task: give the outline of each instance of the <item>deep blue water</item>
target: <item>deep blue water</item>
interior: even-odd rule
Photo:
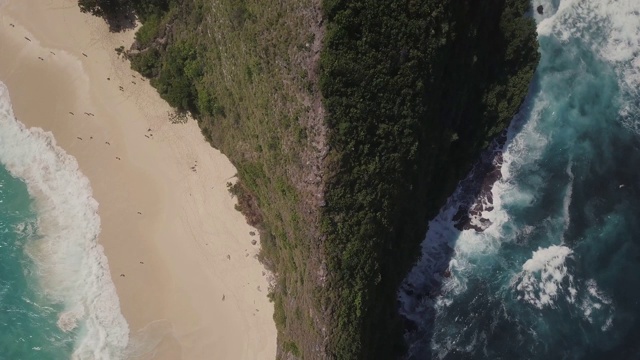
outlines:
[[[454,194],[438,216],[431,222],[423,247],[423,258],[409,276],[400,296],[402,313],[418,325],[407,335],[412,359],[640,359],[640,95],[640,1],[567,0],[553,1],[533,0],[532,6],[544,5],[545,15],[537,15],[541,59],[527,101],[511,125],[503,156],[502,177],[493,188],[494,210],[482,214],[493,223],[483,232],[472,230],[457,231],[451,222],[461,193]]]

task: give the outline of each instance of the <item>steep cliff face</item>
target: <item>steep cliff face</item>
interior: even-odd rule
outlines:
[[[327,109],[331,151],[328,165],[329,173],[323,217],[323,232],[328,237],[324,244],[330,277],[328,291],[324,293],[324,306],[331,311],[329,353],[336,358],[391,358],[402,349],[402,323],[395,312],[397,287],[419,252],[418,246],[424,236],[428,219],[434,215],[484,147],[505,128],[525,97],[538,60],[534,21],[522,16],[530,9],[526,0],[456,1],[338,1],[324,2],[328,25],[322,60],[322,91]]]
[[[258,0],[135,0],[122,2],[123,13],[134,13],[145,22],[129,55],[133,67],[149,78],[162,96],[179,110],[193,112],[205,136],[231,159],[238,169],[239,184],[232,189],[249,221],[261,228],[263,262],[272,269],[276,277],[271,292],[278,331],[279,358],[387,359],[403,353],[402,324],[396,313],[396,289],[417,255],[427,224],[482,149],[505,128],[523,100],[538,59],[533,21],[522,16],[529,10],[527,0],[445,0],[401,1],[283,0],[268,3]],[[101,0],[80,0],[95,5]]]
[[[275,273],[274,285],[269,295],[274,303],[280,354],[316,358],[323,356],[328,335],[327,322],[319,305],[318,294],[326,279],[319,212],[324,204],[325,172],[324,161],[329,151],[324,109],[319,88],[319,61],[324,35],[320,0],[288,0],[266,3],[260,0],[186,0],[174,2],[167,11],[155,12],[148,16],[129,55],[133,67],[148,77],[164,98],[177,108],[194,113],[206,138],[230,158],[238,170],[239,183],[230,190],[239,198],[240,208],[251,223],[261,229],[261,260]]]

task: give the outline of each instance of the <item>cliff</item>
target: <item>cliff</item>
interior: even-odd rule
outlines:
[[[82,9],[107,17],[115,31],[135,15],[144,22],[128,55],[134,68],[147,77],[172,106],[195,115],[206,138],[236,165],[240,182],[231,188],[248,220],[261,229],[262,261],[273,270],[276,279],[269,295],[275,306],[274,319],[279,330],[278,345],[280,358],[388,359],[403,353],[403,323],[396,313],[396,290],[418,255],[427,224],[485,146],[506,127],[524,99],[538,59],[534,23],[523,15],[530,10],[526,0],[449,0],[397,1],[283,0],[267,3],[257,0],[167,0],[103,1],[116,9],[107,10],[100,0],[80,0]]]
[[[539,58],[533,20],[522,17],[529,8],[527,1],[514,0],[470,1],[401,1],[381,2],[373,1],[325,1],[324,6],[328,26],[322,60],[322,91],[325,101],[332,150],[327,166],[330,170],[326,190],[327,205],[323,212],[323,232],[327,237],[325,247],[331,282],[324,307],[332,311],[330,353],[335,358],[391,358],[404,347],[400,337],[403,324],[396,314],[396,293],[398,285],[414,262],[425,234],[428,219],[433,217],[484,147],[506,127],[524,99]]]

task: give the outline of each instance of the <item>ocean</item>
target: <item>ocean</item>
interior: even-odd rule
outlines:
[[[400,311],[412,324],[406,336],[411,359],[640,359],[640,192],[640,1],[636,0],[532,0],[532,15],[537,23],[541,59],[527,99],[508,130],[505,141],[491,152],[491,165],[497,176],[493,177],[473,172],[463,181],[436,218],[432,219],[422,247],[422,257],[406,279],[399,293]],[[484,175],[485,186],[478,199],[469,200],[469,193]],[[534,10],[542,4],[543,15]],[[461,208],[470,210],[461,215]]]
[[[97,214],[98,204],[93,198],[89,180],[80,172],[76,160],[57,146],[52,134],[36,128],[28,129],[16,119],[13,113],[7,88],[0,81],[0,359],[14,360],[81,359],[119,359],[124,358],[129,336],[128,326],[121,313],[119,303],[102,247],[97,243],[100,230],[100,219]]]

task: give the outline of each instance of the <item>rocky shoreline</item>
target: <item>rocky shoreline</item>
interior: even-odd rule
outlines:
[[[489,219],[482,217],[483,212],[494,210],[492,189],[495,183],[500,180],[502,176],[501,171],[503,160],[503,151],[506,140],[506,131],[496,138],[487,150],[481,155],[481,159],[475,164],[467,178],[460,183],[462,198],[458,206],[458,209],[452,220],[455,228],[461,231],[474,229],[477,232],[482,232],[488,228],[492,223]]]
[[[503,153],[507,138],[507,129],[501,134],[482,153],[479,160],[475,163],[466,178],[461,181],[443,209],[455,209],[454,216],[441,214],[433,220],[437,223],[430,225],[437,227],[444,226],[443,230],[436,230],[437,234],[429,244],[422,244],[429,249],[423,249],[423,258],[417,266],[420,270],[410,275],[400,288],[399,307],[412,310],[403,314],[403,323],[405,330],[405,336],[409,343],[416,344],[416,340],[422,338],[431,336],[432,325],[436,315],[433,305],[442,292],[442,285],[446,278],[451,277],[449,263],[454,254],[455,239],[459,235],[447,232],[446,227],[453,231],[473,230],[477,232],[483,232],[493,223],[482,215],[494,209],[493,188],[496,182],[502,178]],[[418,354],[428,353],[430,349],[420,347],[412,349],[408,358],[413,358],[413,353]]]

